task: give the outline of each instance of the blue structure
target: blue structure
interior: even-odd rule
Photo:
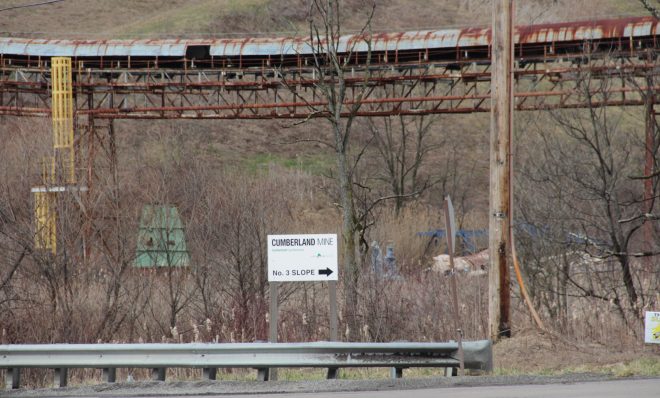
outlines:
[[[457,232],[458,242],[463,249],[459,254],[464,255],[474,253],[479,250],[478,238],[488,238],[488,233],[487,229],[480,229],[478,230],[460,230]],[[546,239],[550,237],[550,228],[547,226],[538,226],[534,224],[525,222],[519,222],[515,224],[516,232],[525,234],[534,240],[544,238]],[[584,234],[575,232],[566,232],[565,239],[566,244],[588,245],[598,247],[608,247],[607,242],[589,237]],[[444,239],[447,232],[443,229],[436,229],[430,231],[418,232],[417,236],[429,237],[432,239]]]
[[[462,255],[478,252],[478,238],[488,238],[488,231],[484,229],[480,230],[459,230],[456,235],[458,238],[459,247],[463,247]],[[432,239],[436,238],[438,239],[442,239],[446,237],[446,232],[443,228],[424,232],[418,232],[416,236],[424,236],[429,237]]]

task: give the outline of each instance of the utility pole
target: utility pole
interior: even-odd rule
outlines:
[[[509,239],[510,217],[509,196],[511,191],[510,170],[510,147],[513,119],[513,0],[493,0],[492,53],[491,94],[490,171],[489,224],[489,331],[491,340],[496,341],[501,337],[509,337],[511,332],[510,313],[510,284],[509,262],[510,244]]]

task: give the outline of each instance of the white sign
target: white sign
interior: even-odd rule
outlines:
[[[651,343],[660,344],[660,312],[645,312],[645,343]]]
[[[268,282],[296,281],[338,281],[338,246],[336,234],[313,234],[311,235],[268,235]]]

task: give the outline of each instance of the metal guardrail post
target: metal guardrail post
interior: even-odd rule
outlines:
[[[56,368],[52,370],[54,370],[53,383],[53,387],[55,388],[62,387],[66,387],[67,385],[68,368]]]
[[[257,371],[257,380],[260,381],[267,381],[269,380],[269,376],[270,370],[269,368],[258,368]]]
[[[116,368],[103,368],[102,371],[102,376],[103,380],[107,383],[115,383],[116,381]]]
[[[216,380],[217,374],[217,368],[213,367],[209,367],[211,368],[203,368],[203,379],[206,380]]]
[[[337,379],[338,377],[339,369],[335,367],[332,367],[327,369],[327,374],[326,378],[329,379]]]
[[[5,389],[9,390],[14,389],[18,389],[20,385],[20,368],[10,368],[5,370]]]
[[[166,377],[166,368],[160,367],[156,368],[152,368],[152,380],[157,381],[165,381]]]
[[[389,369],[391,369],[391,378],[394,379],[402,378],[403,376],[403,368],[399,367],[394,367]]]

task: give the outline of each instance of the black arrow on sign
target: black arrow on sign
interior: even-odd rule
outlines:
[[[327,268],[324,270],[322,269],[318,271],[320,275],[326,275],[328,276],[332,274],[334,272],[331,269]]]

